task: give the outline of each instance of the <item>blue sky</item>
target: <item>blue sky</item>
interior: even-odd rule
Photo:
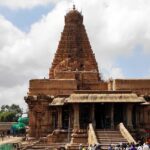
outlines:
[[[120,56],[120,57],[116,59],[116,65],[120,67],[118,68],[122,68],[123,73],[125,77],[130,78],[146,78],[150,77],[150,69],[149,71],[150,65],[150,55],[149,55],[145,53],[144,54],[143,47],[141,45],[137,45],[134,49],[131,55],[127,56]]]
[[[30,28],[31,25],[39,20],[40,20],[43,15],[47,15],[49,11],[50,12],[53,8],[54,6],[53,4],[49,5],[51,4],[42,6],[37,6],[32,9],[25,9],[13,10],[5,6],[0,6],[0,14],[2,15],[16,26],[21,30],[25,32],[28,32]]]

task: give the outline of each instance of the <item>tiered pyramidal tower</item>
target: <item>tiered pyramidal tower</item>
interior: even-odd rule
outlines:
[[[82,73],[84,77],[89,78],[87,74],[89,73],[91,77],[91,78],[95,78],[94,80],[100,81],[100,77],[96,60],[92,50],[91,47],[85,28],[83,24],[83,17],[81,13],[75,9],[75,6],[73,6],[73,10],[70,11],[66,14],[65,19],[65,24],[63,32],[62,32],[60,41],[54,58],[51,69],[50,68],[49,77],[50,79],[67,78],[65,79],[71,78],[75,78],[75,74],[80,74]]]

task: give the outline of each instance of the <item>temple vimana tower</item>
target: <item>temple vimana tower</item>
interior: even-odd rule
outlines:
[[[114,144],[120,142],[136,142],[135,131],[143,133],[150,129],[150,79],[118,79],[107,81],[108,82],[102,80],[94,54],[89,41],[83,21],[83,17],[81,13],[73,7],[65,16],[65,24],[51,67],[49,70],[49,79],[31,79],[29,83],[29,89],[28,94],[25,98],[26,103],[28,104],[29,112],[30,136],[42,140],[44,140],[47,145],[57,145],[57,143],[61,144],[67,147],[67,149],[78,149],[79,142],[84,145],[100,143],[104,147],[109,144]],[[134,130],[134,137],[133,133]]]

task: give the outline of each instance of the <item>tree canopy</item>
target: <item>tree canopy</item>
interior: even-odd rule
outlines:
[[[12,105],[8,106],[10,105],[2,105],[0,109],[0,121],[3,122],[16,122],[18,119],[22,114],[23,113],[22,110],[19,105],[13,104]]]

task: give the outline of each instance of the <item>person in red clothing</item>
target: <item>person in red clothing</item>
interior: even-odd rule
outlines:
[[[147,140],[147,141],[150,146],[150,136]]]

